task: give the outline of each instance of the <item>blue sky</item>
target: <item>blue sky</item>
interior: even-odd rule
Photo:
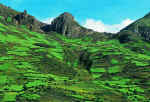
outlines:
[[[104,27],[104,29],[110,29],[115,30],[113,27],[116,27],[116,31],[122,28],[117,28],[117,26],[122,26],[122,27],[129,24],[143,16],[147,13],[150,12],[150,0],[0,0],[0,3],[2,3],[15,9],[19,11],[23,11],[25,8],[28,12],[28,13],[36,17],[37,19],[47,21],[47,20],[51,20],[56,17],[60,14],[64,12],[70,12],[81,25],[83,25],[88,28],[88,27],[92,29],[101,29],[103,25]],[[99,30],[102,31],[108,31],[106,30]],[[122,24],[125,23],[127,24]]]

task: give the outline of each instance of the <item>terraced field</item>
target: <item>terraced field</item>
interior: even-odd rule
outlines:
[[[150,80],[149,82],[150,74],[150,55],[149,51],[150,47],[149,43],[139,40],[121,44],[117,39],[108,40],[104,41],[94,41],[92,38],[88,37],[72,39],[61,35],[54,32],[48,35],[30,31],[24,25],[20,26],[16,26],[9,24],[0,23],[0,102],[149,102],[150,98]],[[11,22],[11,18],[8,18],[7,22]]]

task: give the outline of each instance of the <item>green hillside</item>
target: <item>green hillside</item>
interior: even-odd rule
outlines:
[[[131,31],[136,34],[133,35],[136,35],[140,37],[142,39],[146,41],[150,41],[150,13],[147,14],[143,17],[139,19],[133,23],[121,30],[121,32],[126,31]]]
[[[122,30],[118,34],[114,35],[110,33],[100,33],[83,27],[77,23],[72,15],[68,13],[64,13],[55,19],[51,25],[45,24],[39,21],[34,17],[28,14],[26,10],[23,13],[13,10],[9,7],[4,6],[0,3],[0,102],[150,102],[150,51],[149,37],[150,33],[150,18],[149,14],[130,25],[126,28]]]
[[[150,47],[149,43],[139,40],[121,44],[118,40],[115,39],[103,41],[95,41],[90,37],[86,37],[78,39],[71,39],[61,35],[54,32],[48,35],[30,31],[24,25],[16,26],[9,24],[10,20],[8,18],[7,24],[0,23],[0,90],[0,102],[149,102],[150,98],[150,86],[149,88],[150,82],[149,80],[150,76]]]

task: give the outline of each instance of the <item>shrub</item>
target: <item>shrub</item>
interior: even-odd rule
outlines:
[[[7,17],[7,22],[12,22],[12,18],[11,17]]]

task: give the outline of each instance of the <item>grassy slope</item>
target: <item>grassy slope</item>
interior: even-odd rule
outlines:
[[[17,100],[20,102],[72,102],[80,101],[87,102],[148,102],[150,99],[150,87],[149,89],[150,81],[149,82],[150,74],[150,56],[149,49],[150,47],[148,43],[140,41],[136,42],[130,42],[125,44],[121,44],[116,40],[103,41],[92,42],[92,39],[87,38],[79,39],[69,39],[56,33],[52,33],[51,35],[40,34],[36,32],[32,32],[25,28],[25,26],[16,27],[11,25],[5,25],[0,23],[0,85],[0,102],[14,102]],[[90,58],[88,58],[93,61],[90,74],[83,66],[79,64],[79,53],[86,50],[90,54]]]

